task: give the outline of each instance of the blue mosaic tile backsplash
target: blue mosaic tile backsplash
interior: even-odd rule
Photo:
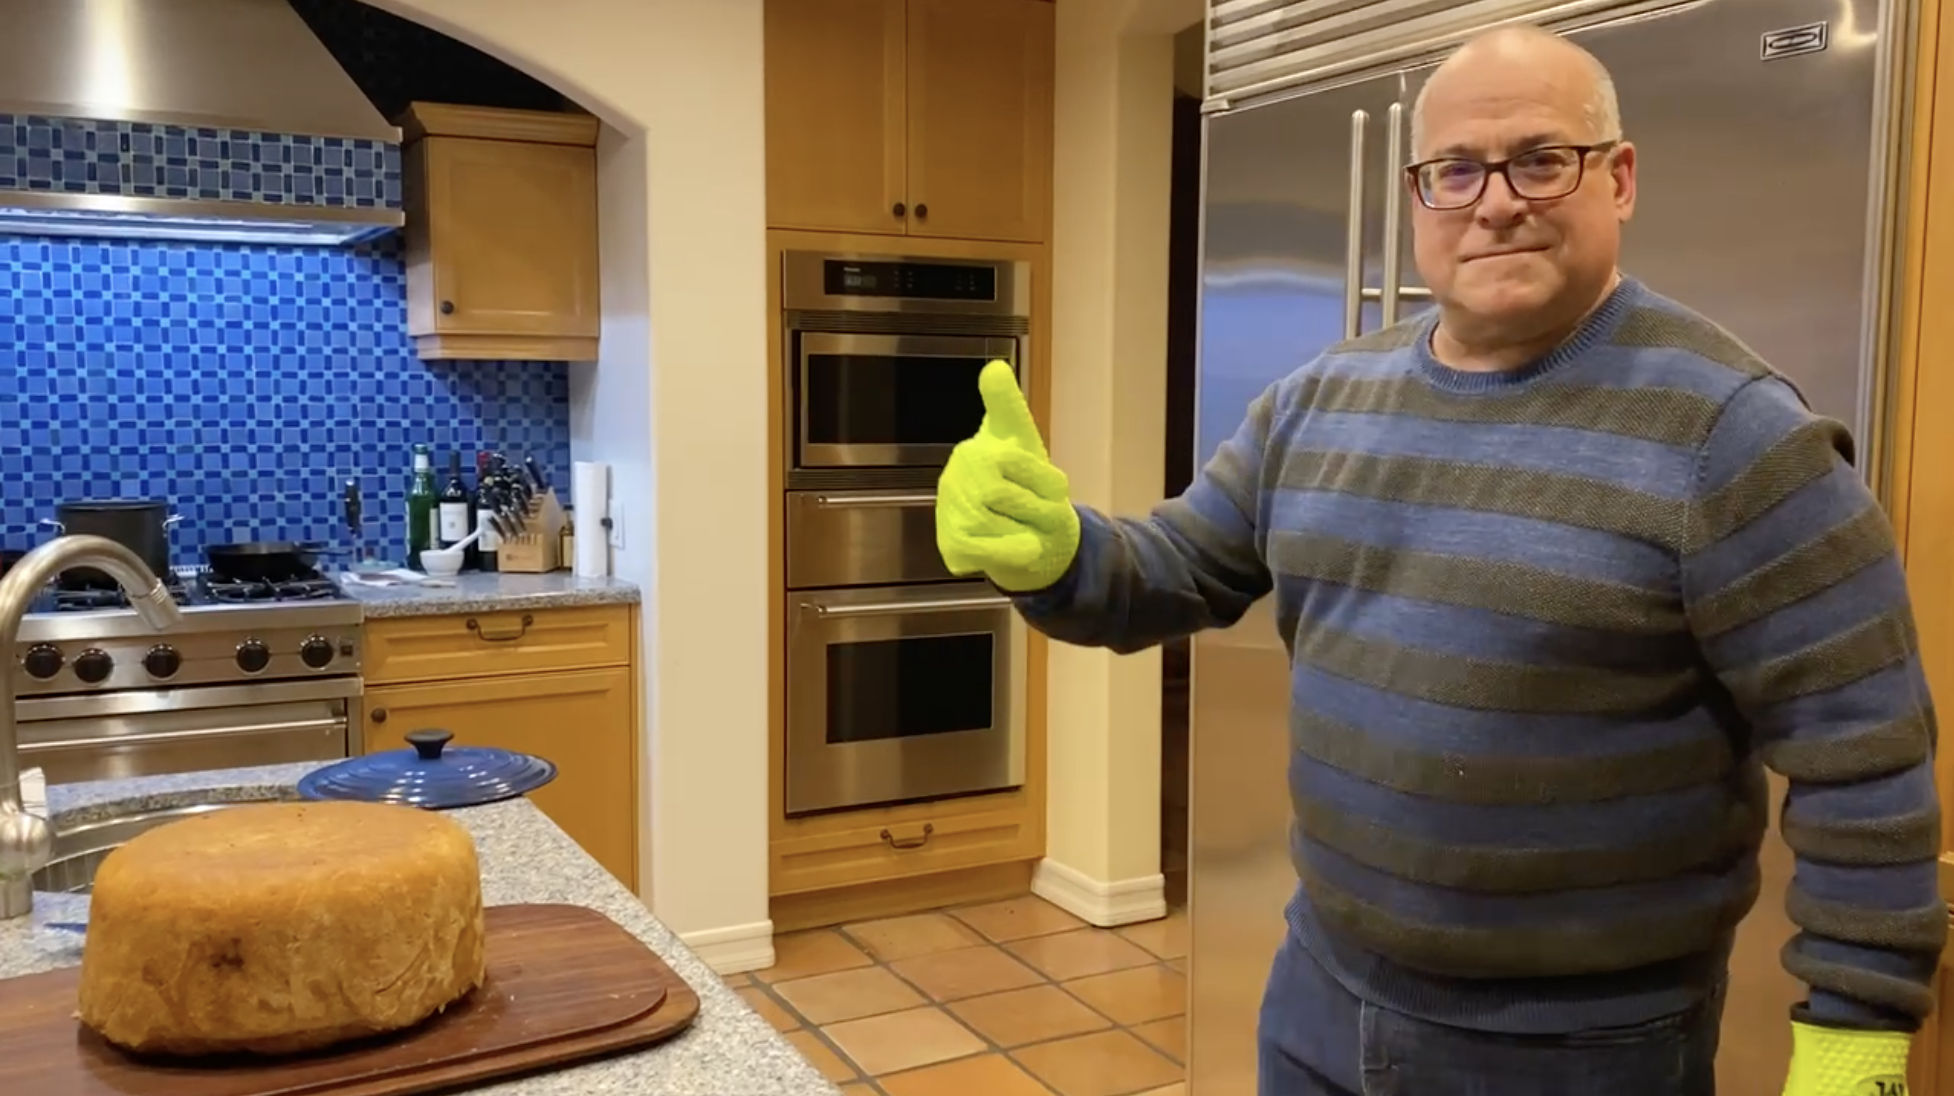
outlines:
[[[203,545],[243,540],[322,540],[349,546],[340,494],[347,478],[359,480],[367,514],[364,539],[384,558],[401,559],[405,540],[405,493],[414,442],[433,446],[438,477],[457,448],[472,482],[474,451],[484,446],[535,456],[560,490],[570,480],[568,378],[564,365],[544,362],[420,362],[405,331],[404,270],[397,236],[349,249],[218,244],[96,241],[0,236],[0,547],[27,548],[47,535],[35,527],[60,501],[110,497],[167,497],[184,520],[172,536],[178,566],[197,564]]]
[[[310,206],[400,209],[402,202],[400,149],[385,142],[82,119],[0,114],[0,189],[258,202]]]

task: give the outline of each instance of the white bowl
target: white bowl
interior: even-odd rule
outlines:
[[[457,575],[463,566],[464,552],[458,549],[425,549],[421,553],[422,570],[431,577],[451,577]]]

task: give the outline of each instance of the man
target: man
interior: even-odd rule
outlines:
[[[1925,1016],[1947,916],[1935,886],[1939,810],[1932,778],[1933,718],[1890,526],[1851,466],[1851,440],[1729,333],[1617,271],[1620,235],[1636,200],[1636,150],[1622,136],[1611,80],[1594,57],[1554,35],[1524,27],[1478,37],[1436,70],[1414,111],[1411,188],[1416,262],[1438,305],[1427,315],[1339,345],[1266,391],[1185,494],[1132,521],[1073,506],[1006,366],[984,373],[985,426],[957,449],[940,477],[937,542],[954,573],[984,574],[1055,640],[1129,651],[1233,622],[1271,590],[1292,663],[1292,856],[1301,879],[1260,1017],[1262,1094],[1653,1096],[1708,1094],[1734,927],[1758,897],[1757,853],[1768,811],[1761,761],[1790,781],[1782,829],[1797,861],[1784,966],[1810,988],[1795,1013],[1789,1096],[1903,1093],[1908,1036]]]

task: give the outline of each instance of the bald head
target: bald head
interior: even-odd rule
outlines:
[[[1488,71],[1527,71],[1560,85],[1580,103],[1580,112],[1590,132],[1583,139],[1595,142],[1618,140],[1622,136],[1619,107],[1612,76],[1591,53],[1561,36],[1532,25],[1520,24],[1490,30],[1469,40],[1438,66],[1419,92],[1412,111],[1411,136],[1413,159],[1427,157],[1425,117],[1428,100],[1444,97],[1484,76]]]

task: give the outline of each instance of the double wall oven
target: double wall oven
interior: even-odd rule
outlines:
[[[946,572],[934,542],[935,482],[952,448],[977,430],[984,414],[976,376],[991,359],[1013,363],[1022,386],[1029,379],[1030,270],[1021,262],[787,252],[782,261],[785,486],[786,678],[785,809],[792,815],[1000,791],[1022,784],[1025,765],[1025,633],[1008,600],[985,582],[960,580]]]

